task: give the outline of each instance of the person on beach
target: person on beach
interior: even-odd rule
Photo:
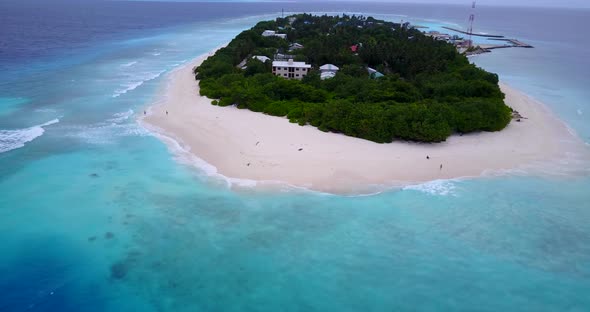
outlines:
[[[166,109],[166,115],[168,115],[168,111]]]
[[[443,166],[444,165],[440,164],[440,170],[442,170]]]

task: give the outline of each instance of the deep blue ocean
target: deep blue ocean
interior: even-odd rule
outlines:
[[[524,168],[478,178],[435,181],[369,196],[335,196],[299,190],[272,192],[253,189],[236,191],[196,167],[184,164],[160,141],[137,123],[136,115],[156,100],[168,73],[193,58],[220,46],[257,22],[293,12],[361,13],[395,21],[404,20],[438,29],[444,25],[466,28],[470,6],[357,3],[189,3],[11,0],[0,1],[0,311],[590,311],[590,170],[569,171],[567,162],[545,164],[547,174],[529,174]],[[499,74],[502,80],[544,102],[586,142],[590,143],[590,35],[590,10],[479,7],[477,11],[475,31],[504,34],[534,45],[535,49],[505,49],[473,58],[474,63]],[[589,162],[574,156],[569,161]]]

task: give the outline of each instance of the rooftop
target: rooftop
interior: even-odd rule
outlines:
[[[272,65],[276,67],[292,67],[307,68],[311,68],[311,65],[304,62],[283,61],[282,61],[273,61]]]
[[[271,60],[271,59],[265,56],[256,55],[251,58],[256,59],[264,63],[269,60]]]
[[[322,66],[321,65],[320,70],[331,71],[338,71],[339,69],[338,67],[332,64],[326,64]]]

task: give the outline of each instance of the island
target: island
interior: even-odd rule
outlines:
[[[511,121],[512,111],[504,102],[504,95],[499,88],[497,75],[485,71],[470,63],[464,54],[459,53],[455,45],[426,35],[406,23],[395,23],[362,16],[317,16],[301,14],[262,22],[243,32],[195,69],[195,78],[200,81],[200,94],[214,99],[213,104],[223,106],[231,105],[274,116],[286,116],[291,122],[316,127],[320,130],[339,133],[380,143],[387,143],[397,140],[427,142],[442,142],[454,133],[463,134],[482,131],[500,131]]]
[[[367,17],[298,15],[261,23],[239,35],[231,42],[197,57],[171,72],[163,82],[157,97],[140,117],[140,122],[166,144],[180,163],[198,167],[195,174],[216,185],[227,185],[234,189],[300,188],[336,194],[365,194],[427,182],[425,188],[444,189],[445,179],[495,175],[510,172],[528,173],[547,169],[546,163],[565,161],[573,153],[583,153],[581,140],[543,104],[498,80],[497,76],[471,65],[456,48],[442,40],[426,36],[407,24],[383,22]]]

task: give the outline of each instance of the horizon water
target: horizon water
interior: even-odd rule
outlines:
[[[443,25],[465,27],[470,7],[371,3],[195,3],[59,2],[49,5],[37,0],[19,3],[0,3],[0,51],[0,311],[271,311],[328,310],[351,311],[585,311],[590,309],[590,169],[571,171],[568,164],[545,164],[548,174],[532,175],[522,168],[472,179],[441,180],[390,190],[369,196],[339,196],[287,188],[272,192],[250,188],[230,189],[224,180],[211,178],[204,169],[179,162],[172,150],[137,123],[137,116],[156,100],[169,72],[225,43],[260,20],[276,18],[281,12],[360,13],[394,21],[402,19],[436,29]],[[590,26],[590,10],[478,7],[476,30],[516,38],[533,45],[535,49],[505,49],[471,58],[476,64],[500,75],[501,80],[542,101],[588,145],[590,141],[589,104],[590,39],[580,31]]]

